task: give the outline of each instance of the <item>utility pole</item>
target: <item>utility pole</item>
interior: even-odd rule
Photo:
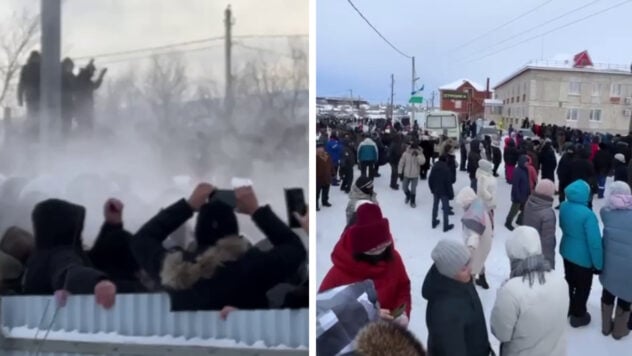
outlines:
[[[394,86],[395,82],[394,78],[394,74],[392,74],[391,77],[391,88],[390,107],[390,115],[391,119],[393,119],[394,113]]]
[[[416,82],[419,78],[416,77],[415,61],[415,57],[413,55],[412,60],[412,76],[411,91],[411,95],[415,92]],[[416,104],[412,103],[412,108],[411,113],[412,111],[411,123],[415,123],[415,105]]]
[[[435,97],[436,92],[434,91],[433,91],[431,96],[431,100],[432,104],[431,109],[435,110],[434,109],[435,107],[434,103]]]
[[[229,119],[232,115],[234,105],[233,86],[232,80],[233,80],[231,67],[232,53],[232,26],[234,25],[234,21],[232,14],[231,6],[229,4],[225,11],[225,21],[224,19],[225,27],[225,73],[226,77],[225,90],[225,109],[227,117]]]
[[[43,152],[47,152],[46,148],[51,143],[52,139],[57,139],[58,134],[61,134],[61,66],[60,62],[61,54],[61,0],[41,0],[40,4],[41,16],[41,43],[42,55],[40,74],[41,81],[40,84],[40,105],[39,130],[40,142],[44,148]]]

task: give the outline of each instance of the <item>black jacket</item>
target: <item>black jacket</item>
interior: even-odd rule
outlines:
[[[587,182],[591,186],[591,190],[593,193],[597,191],[597,184],[595,172],[592,163],[588,159],[582,158],[575,158],[570,164],[570,183],[575,181],[581,179]]]
[[[610,151],[606,149],[600,149],[593,158],[593,163],[594,169],[596,174],[606,176],[609,174],[612,169],[612,163],[613,155],[611,155]]]
[[[427,350],[429,355],[436,356],[490,356],[491,348],[489,342],[486,323],[481,302],[473,283],[464,283],[451,279],[440,274],[434,264],[426,275],[422,289],[422,295],[428,302],[426,313],[426,321],[428,332],[428,341]]]
[[[572,183],[571,176],[571,168],[572,170],[571,164],[574,159],[574,154],[570,153],[564,153],[560,160],[557,168],[557,172],[559,183],[559,190],[563,192],[565,188]]]
[[[453,184],[452,179],[452,173],[447,163],[443,161],[439,160],[433,166],[430,173],[428,180],[429,187],[432,194],[441,197],[448,197],[450,200],[454,198]]]
[[[235,236],[222,238],[214,245],[191,256],[179,251],[166,251],[162,246],[162,241],[192,216],[193,212],[184,198],[159,213],[150,220],[138,231],[131,244],[132,250],[141,267],[151,276],[159,281],[169,292],[173,311],[192,310],[218,310],[226,306],[233,306],[240,309],[260,309],[268,307],[267,291],[294,275],[306,257],[306,251],[298,236],[267,207],[260,207],[251,218],[275,247],[265,252],[252,247],[245,239]]]
[[[24,294],[49,295],[60,289],[64,289],[73,294],[88,294],[93,293],[95,285],[100,281],[106,279],[106,274],[91,267],[88,259],[82,248],[82,241],[81,237],[85,216],[85,208],[62,200],[52,199],[38,203],[35,207],[32,214],[36,249],[27,262],[27,270],[24,282]]]
[[[555,182],[555,170],[557,166],[557,159],[555,153],[550,145],[545,145],[545,146],[539,155],[539,161],[541,173],[543,179],[548,179]]]
[[[476,172],[478,168],[478,163],[481,158],[480,149],[478,140],[472,140],[471,145],[470,151],[467,162],[467,170],[469,174],[470,179],[474,179],[476,176]]]
[[[515,166],[517,164],[519,156],[519,153],[517,149],[513,140],[511,140],[509,146],[504,147],[504,154],[503,154],[505,165],[511,166]]]
[[[617,160],[614,164],[614,180],[617,181],[622,181],[626,183],[628,182],[628,169],[627,165],[618,161]]]
[[[344,147],[340,160],[340,168],[343,172],[344,171],[352,170],[354,165],[356,161],[355,152],[349,145],[345,144]]]
[[[389,163],[392,165],[397,166],[405,149],[405,148],[400,139],[393,139],[388,149],[388,155]]]
[[[502,154],[502,152],[499,147],[495,146],[492,145],[491,148],[492,159],[492,163],[495,165],[500,165],[503,159]]]

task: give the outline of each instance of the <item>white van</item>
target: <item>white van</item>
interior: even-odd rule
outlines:
[[[444,134],[458,142],[460,137],[460,124],[456,113],[448,111],[435,111],[426,113],[425,118],[425,129],[437,136]]]

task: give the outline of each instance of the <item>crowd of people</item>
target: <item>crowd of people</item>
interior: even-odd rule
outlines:
[[[298,234],[277,216],[268,205],[260,205],[252,186],[235,188],[236,205],[214,197],[216,188],[208,183],[200,183],[193,191],[188,199],[182,198],[160,211],[135,231],[128,231],[124,224],[124,202],[113,198],[106,200],[103,210],[103,224],[93,246],[85,251],[83,238],[86,208],[73,202],[59,199],[39,200],[31,210],[32,233],[16,226],[10,226],[0,241],[0,274],[2,294],[21,295],[56,295],[58,302],[73,294],[94,294],[96,303],[107,309],[114,305],[117,293],[146,293],[163,292],[169,294],[172,311],[222,310],[222,316],[235,309],[308,308],[307,251]],[[254,245],[240,233],[236,213],[250,217],[265,237],[262,243]],[[187,239],[179,235],[187,234],[185,223],[195,215],[194,243],[186,244]],[[303,229],[308,230],[308,217],[295,214]]]
[[[75,74],[75,64],[71,58],[65,58],[61,63],[61,106],[62,132],[66,137],[71,131],[74,122],[82,132],[91,132],[94,126],[94,93],[102,84],[107,68],[102,68],[95,80],[96,69],[93,59]],[[39,51],[32,51],[26,63],[22,68],[20,74],[17,93],[19,106],[26,106],[27,116],[30,123],[31,132],[37,132],[38,128],[40,108],[41,58]]]
[[[395,178],[390,188],[398,191],[397,178],[402,181],[405,202],[414,208],[418,180],[427,179],[433,199],[431,228],[438,227],[438,203],[442,204],[443,232],[449,231],[455,226],[448,221],[453,212],[451,200],[464,210],[460,219],[463,231],[463,240],[441,240],[431,252],[432,264],[423,284],[422,295],[428,302],[426,317],[428,355],[489,355],[493,353],[487,334],[487,324],[476,287],[491,288],[485,277],[485,262],[491,250],[493,236],[499,227],[512,231],[505,247],[511,273],[499,289],[489,321],[492,333],[500,341],[500,355],[566,355],[566,329],[587,326],[592,318],[586,307],[594,275],[598,275],[603,288],[601,299],[601,332],[618,340],[627,336],[632,325],[630,310],[632,291],[627,280],[632,270],[632,241],[626,238],[626,220],[632,218],[631,163],[632,132],[627,136],[592,133],[550,125],[535,125],[526,119],[522,127],[531,129],[533,137],[510,127],[502,147],[489,136],[480,137],[471,122],[458,143],[444,136],[434,141],[422,130],[400,131],[390,125],[367,132],[352,130],[342,125],[321,130],[319,142],[317,189],[329,189],[339,175],[352,175],[354,164],[361,168],[360,176],[350,190],[346,225],[332,253],[333,266],[319,286],[320,293],[367,280],[371,281],[376,294],[377,320],[394,322],[400,332],[390,340],[412,337],[403,331],[410,323],[411,283],[403,262],[394,244],[387,217],[383,216],[373,185],[380,167],[388,163]],[[498,168],[503,160],[505,167],[504,179],[511,187],[511,205],[503,224],[496,223],[497,207]],[[471,185],[454,194],[457,171],[455,150],[461,146],[460,168],[467,173]],[[594,196],[605,201],[600,212],[593,212]],[[556,266],[557,248],[564,266]],[[421,174],[426,164],[430,165],[428,177]],[[372,329],[377,322],[368,320],[365,327]],[[608,176],[614,176],[614,183],[605,184]],[[563,231],[558,244],[557,225]],[[411,351],[410,355],[424,355],[423,351]],[[422,147],[424,141],[431,141],[427,150]],[[563,273],[554,273],[555,268],[563,268]],[[601,214],[602,229],[596,215]],[[354,344],[360,348],[359,335]],[[328,200],[322,206],[331,206]]]

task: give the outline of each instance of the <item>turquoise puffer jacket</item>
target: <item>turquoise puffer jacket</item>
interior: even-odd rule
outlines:
[[[560,246],[560,252],[563,258],[582,267],[591,268],[602,270],[603,266],[603,251],[601,234],[597,218],[594,212],[587,206],[590,196],[590,187],[584,180],[577,180],[568,186],[565,190],[566,200],[560,207],[560,226],[563,233]]]

